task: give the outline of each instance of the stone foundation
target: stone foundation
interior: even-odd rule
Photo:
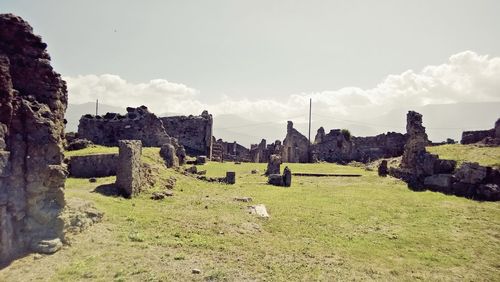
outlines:
[[[68,167],[69,171],[71,177],[80,178],[102,177],[116,175],[117,168],[119,160],[118,154],[100,154],[96,155],[74,156],[70,158]]]

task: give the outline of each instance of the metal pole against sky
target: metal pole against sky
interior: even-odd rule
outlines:
[[[308,137],[310,143],[311,141],[311,119],[312,103],[312,98],[310,98],[310,102],[309,117],[309,132]]]
[[[96,99],[96,117],[98,114],[98,99]]]

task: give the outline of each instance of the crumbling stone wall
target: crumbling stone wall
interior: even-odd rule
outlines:
[[[283,162],[298,163],[308,163],[310,160],[310,143],[307,137],[303,135],[293,127],[293,121],[288,121],[287,128],[287,134],[283,142],[283,146],[281,154]]]
[[[496,122],[493,129],[488,130],[468,131],[464,131],[462,134],[461,144],[471,144],[480,142],[481,143],[495,145],[500,145],[500,117]]]
[[[116,184],[125,197],[129,198],[141,191],[141,163],[142,145],[140,140],[120,140],[118,144],[119,146],[119,160],[117,169]]]
[[[351,161],[368,162],[376,159],[400,156],[403,154],[406,136],[403,134],[392,132],[375,136],[365,137],[356,137],[352,136],[345,131],[338,129],[333,129],[326,135],[323,126],[318,131],[311,149],[313,161],[324,161],[342,163],[347,163]]]
[[[185,149],[187,154],[193,156],[204,155],[211,158],[212,150],[212,134],[213,120],[212,115],[205,111],[204,110],[200,116],[178,116],[162,117],[161,119],[166,131],[170,136],[175,137],[178,141]]]
[[[268,162],[271,155],[276,154],[281,154],[282,148],[281,141],[277,140],[273,143],[269,144],[266,145],[266,140],[264,139],[263,138],[259,144],[252,144],[251,146],[250,153],[250,157],[252,161],[252,162],[263,163]]]
[[[81,178],[102,177],[116,175],[117,168],[119,160],[118,154],[97,154],[95,155],[74,156],[69,159],[69,164],[68,166],[70,177]]]
[[[63,189],[67,173],[63,166],[62,142],[64,137],[64,115],[67,104],[67,93],[66,84],[50,65],[50,57],[46,50],[47,45],[38,36],[34,35],[31,26],[21,18],[10,14],[0,14],[0,263],[8,261],[28,251],[55,252],[60,248],[64,224],[60,216],[65,204]]]
[[[114,113],[108,113],[103,116],[96,116],[88,114],[81,117],[78,128],[78,137],[89,140],[96,144],[108,146],[117,146],[119,140],[141,140],[144,147],[159,147],[164,144],[170,142],[170,137],[166,132],[162,122],[155,114],[150,112],[145,105],[137,108],[128,107],[126,115]]]
[[[250,156],[250,150],[236,142],[228,142],[221,140],[223,139],[219,139],[214,142],[212,146],[213,146],[212,159],[218,161],[232,161],[249,162],[251,161]]]

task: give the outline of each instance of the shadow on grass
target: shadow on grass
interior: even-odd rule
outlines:
[[[93,192],[98,193],[105,196],[112,197],[119,197],[123,196],[119,188],[113,183],[109,184],[104,184],[96,187],[93,191]]]

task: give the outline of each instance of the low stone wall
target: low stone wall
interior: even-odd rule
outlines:
[[[96,155],[74,156],[70,158],[69,165],[69,172],[71,177],[80,178],[102,177],[116,175],[117,168],[119,160],[118,154],[100,154]]]
[[[489,130],[468,131],[464,131],[462,134],[461,144],[471,144],[479,142],[488,137],[494,137],[495,133],[495,129],[491,129]]]

